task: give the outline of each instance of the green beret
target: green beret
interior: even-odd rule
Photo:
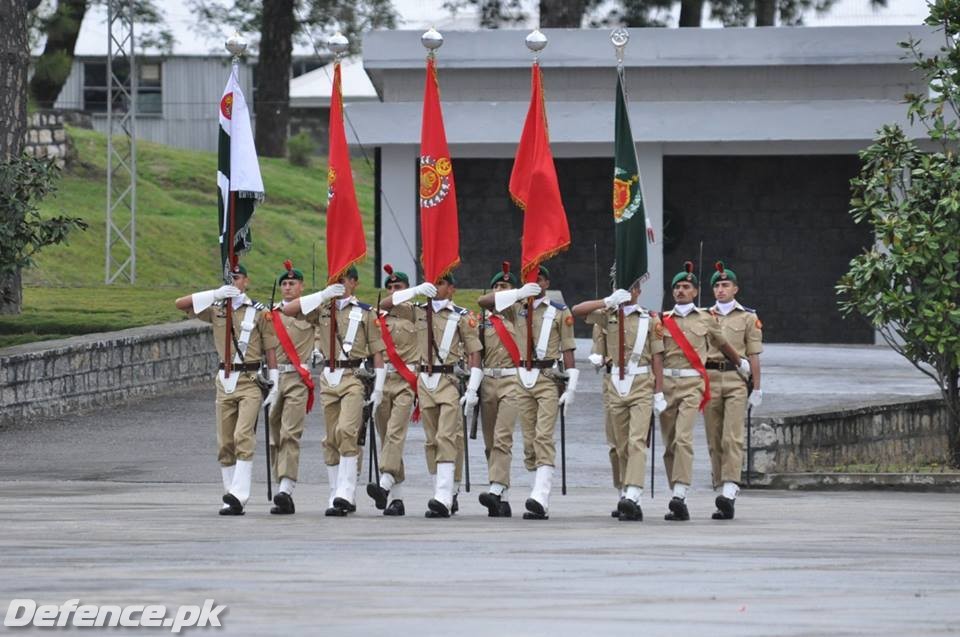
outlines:
[[[542,276],[547,279],[550,279],[550,272],[545,266],[541,265],[539,267],[539,275]]]
[[[718,261],[715,265],[716,270],[712,276],[710,281],[711,287],[721,280],[728,280],[736,284],[738,281],[737,277],[734,271],[727,269],[722,261]]]
[[[350,266],[346,271],[344,276],[347,278],[359,279],[358,271],[355,266]]]
[[[284,262],[284,270],[277,276],[277,283],[280,284],[284,280],[295,280],[304,281],[304,276],[302,271],[293,267],[292,263],[289,259]]]
[[[399,282],[402,282],[409,286],[409,279],[407,274],[399,271],[394,271],[393,267],[389,264],[386,264],[382,267],[388,276],[384,278],[383,287],[387,287],[387,285]]]
[[[231,274],[241,274],[247,277],[247,271],[244,265],[238,263],[238,264],[234,266],[231,270]]]
[[[456,286],[456,281],[454,276],[452,272],[444,275],[439,278],[438,281],[447,281],[451,285]]]
[[[490,281],[489,287],[493,287],[497,283],[501,281],[505,281],[514,287],[519,287],[519,280],[515,273],[510,270],[510,264],[507,260],[502,263],[501,270],[495,273],[492,277]]]
[[[693,272],[693,263],[690,261],[686,261],[684,265],[684,270],[675,275],[672,280],[671,287],[682,281],[687,281],[691,283],[696,287],[699,287],[699,282],[697,277]]]

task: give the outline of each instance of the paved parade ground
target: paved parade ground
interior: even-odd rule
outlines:
[[[737,501],[737,518],[730,523],[709,520],[714,508],[702,428],[698,428],[690,523],[664,522],[668,497],[658,457],[655,499],[645,495],[643,523],[622,523],[608,517],[616,499],[610,481],[600,408],[599,377],[586,369],[567,423],[569,496],[553,495],[549,521],[524,521],[519,517],[530,480],[514,457],[513,519],[488,519],[475,497],[487,479],[480,440],[471,445],[472,493],[460,493],[461,513],[446,521],[421,517],[430,492],[422,459],[422,429],[412,426],[406,454],[408,478],[406,518],[383,518],[360,488],[357,515],[347,519],[322,517],[328,491],[320,451],[322,428],[318,412],[309,415],[294,517],[269,516],[264,487],[262,448],[255,459],[254,494],[243,518],[218,517],[220,485],[215,456],[212,385],[131,405],[0,430],[0,613],[16,598],[56,605],[77,597],[82,604],[202,605],[207,598],[228,607],[220,616],[225,634],[487,635],[960,635],[960,495],[950,493],[745,491]],[[805,411],[932,393],[933,383],[886,349],[769,345],[764,355],[764,403],[757,415]]]

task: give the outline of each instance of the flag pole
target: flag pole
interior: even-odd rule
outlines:
[[[624,84],[623,80],[624,70],[623,60],[624,58],[624,50],[629,38],[629,33],[624,28],[618,28],[612,32],[610,38],[615,48],[617,60],[617,71],[620,81],[621,88]],[[624,380],[625,376],[625,348],[624,303],[618,305],[618,354],[619,380]],[[617,268],[618,279],[623,273]]]
[[[337,299],[332,299],[330,303],[330,319],[328,365],[332,373],[336,365],[337,337]],[[349,49],[349,40],[338,31],[328,42],[328,47],[335,55],[334,77],[337,77],[342,58]],[[331,93],[331,100],[340,100],[342,105],[342,86],[337,82],[336,91]],[[328,267],[328,286],[336,282],[329,280],[331,274]],[[328,265],[330,251],[328,246]],[[329,231],[327,237],[329,242]]]
[[[539,53],[547,46],[547,38],[538,28],[526,36],[525,41],[525,45],[533,54],[533,67],[536,72],[538,91],[542,97],[542,86],[541,88],[542,77],[539,71]],[[526,370],[532,370],[533,350],[533,339],[532,335],[533,327],[534,299],[530,296],[527,300],[526,333]],[[536,262],[533,266],[536,270],[535,283],[539,275],[540,262]]]
[[[228,247],[227,270],[224,274],[225,283],[233,283],[230,275],[235,264],[235,243],[234,239],[235,233],[235,200],[236,194],[231,187],[228,187],[229,196],[227,204],[227,235]],[[228,299],[226,303],[225,315],[226,323],[226,328],[224,351],[224,377],[229,378],[232,371],[232,361],[231,342],[233,331],[233,316],[232,299]],[[238,72],[240,59],[247,47],[247,42],[236,32],[225,42],[225,47],[232,55],[232,74],[238,77]],[[231,115],[231,134],[232,130],[232,113]],[[232,180],[232,170],[230,179]]]

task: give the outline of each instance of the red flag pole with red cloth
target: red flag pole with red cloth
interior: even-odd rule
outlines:
[[[326,241],[328,274],[327,285],[334,284],[354,265],[366,256],[365,235],[356,196],[344,126],[341,74],[341,67],[339,57],[334,66],[334,74],[330,105],[329,140],[327,228]],[[334,370],[336,355],[336,300],[331,303],[329,368]]]
[[[509,191],[514,203],[524,211],[523,233],[521,247],[521,277],[524,282],[536,282],[540,264],[570,247],[570,234],[555,167],[549,143],[548,127],[544,102],[541,68],[536,60],[532,67],[532,84],[530,104],[517,150],[509,184]],[[528,300],[527,323],[526,368],[531,369],[533,340],[532,327],[533,299]]]
[[[421,259],[425,281],[435,283],[451,272],[460,264],[458,215],[453,171],[444,126],[439,94],[439,85],[434,52],[430,51],[427,57],[421,135],[419,189],[421,237],[422,252]],[[427,366],[430,373],[434,362],[432,333],[428,338]],[[427,326],[432,329],[432,302],[427,303]]]

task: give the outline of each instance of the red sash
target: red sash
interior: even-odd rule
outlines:
[[[698,408],[701,413],[710,399],[710,387],[709,378],[699,356],[694,349],[671,314],[665,313],[662,318],[662,322],[677,343],[690,364],[700,375],[703,379],[705,384],[705,388],[702,400]]]
[[[380,329],[382,339],[384,343],[389,360],[399,374],[406,380],[413,390],[415,397],[415,402],[416,406],[412,415],[412,419],[415,423],[419,420],[420,412],[418,401],[418,379],[416,374],[408,368],[406,364],[399,355],[389,330],[384,316],[378,316],[376,322]]]
[[[508,353],[515,367],[520,366],[520,354],[518,346],[513,338],[507,330],[503,322],[502,317],[492,314],[490,314],[490,320],[498,336]]]
[[[278,339],[284,351],[297,372],[300,376],[302,381],[308,389],[308,396],[306,410],[307,414],[311,412],[314,402],[314,392],[315,386],[310,372],[303,368],[295,347],[283,323],[280,311],[277,309],[272,309],[270,314]]]

